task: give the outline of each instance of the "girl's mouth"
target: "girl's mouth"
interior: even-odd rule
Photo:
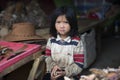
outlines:
[[[60,32],[65,32],[65,30],[60,30]]]

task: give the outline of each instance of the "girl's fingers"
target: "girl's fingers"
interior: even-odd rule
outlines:
[[[51,72],[51,77],[56,79],[61,76],[65,76],[64,75],[65,72],[61,70],[61,68],[57,66],[54,66]]]
[[[60,73],[59,75],[56,75],[55,78],[56,79],[60,77],[61,77]]]
[[[57,65],[55,66],[54,66],[52,71],[53,75],[57,75],[56,72],[56,71],[60,69]]]

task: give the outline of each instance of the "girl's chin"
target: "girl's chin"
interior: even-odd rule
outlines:
[[[64,32],[59,32],[59,35],[66,36],[68,34]]]
[[[66,34],[60,33],[60,35],[65,36],[66,36]]]

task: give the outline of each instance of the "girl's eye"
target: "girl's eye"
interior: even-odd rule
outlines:
[[[56,21],[56,23],[60,23],[60,21]]]
[[[68,21],[63,22],[66,23],[68,23]]]

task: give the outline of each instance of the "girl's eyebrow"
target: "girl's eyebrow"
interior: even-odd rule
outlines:
[[[58,22],[62,22],[60,21],[55,21]]]

